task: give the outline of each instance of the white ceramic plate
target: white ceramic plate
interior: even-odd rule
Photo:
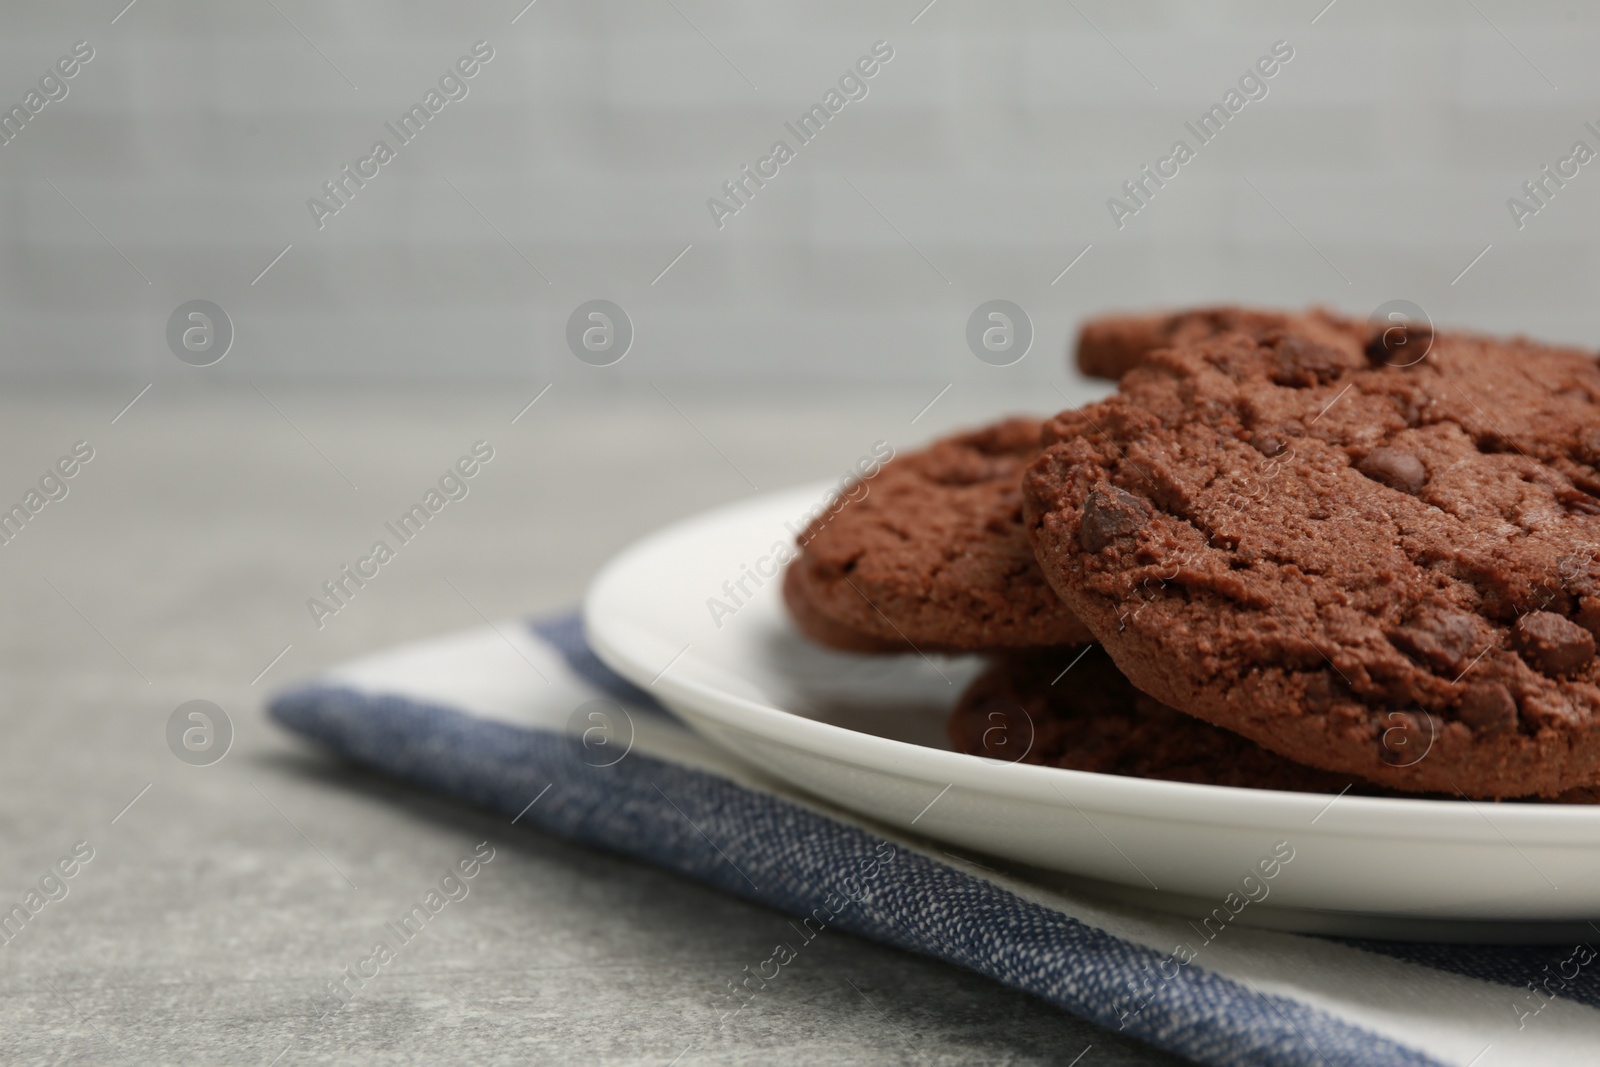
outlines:
[[[1380,799],[1199,786],[1001,762],[949,751],[943,720],[979,665],[973,658],[857,656],[827,652],[803,639],[787,620],[780,593],[775,555],[829,490],[820,486],[761,496],[678,523],[635,544],[604,568],[585,598],[586,625],[594,649],[609,666],[652,692],[706,738],[803,790],[887,824],[1061,876],[1076,887],[1200,913],[1221,902],[1282,841],[1295,855],[1272,885],[1271,907],[1247,909],[1273,925],[1290,928],[1420,938],[1513,939],[1573,924],[1593,935],[1586,920],[1600,917],[1600,807]],[[713,610],[712,597],[732,611]]]

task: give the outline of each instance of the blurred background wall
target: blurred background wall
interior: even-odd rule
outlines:
[[[1600,150],[1600,79],[1591,50],[1600,8],[1508,0],[1223,2],[825,2],[690,0],[388,2],[69,0],[0,10],[0,104],[12,108],[81,40],[94,55],[0,150],[0,373],[14,378],[144,379],[178,370],[165,338],[168,314],[192,298],[225,308],[237,334],[218,380],[428,379],[966,381],[999,374],[967,351],[966,321],[979,302],[1002,297],[1026,309],[1037,333],[1031,354],[1004,373],[1041,382],[1063,375],[1062,353],[1079,318],[1101,309],[1215,300],[1331,305],[1364,315],[1390,298],[1415,300],[1436,320],[1593,343],[1600,337],[1595,246],[1600,164],[1583,167],[1519,228],[1506,201],[1581,140]],[[1279,40],[1294,57],[1119,230],[1106,202],[1182,137]],[[320,229],[306,202],[383,137],[480,40],[494,57]],[[594,297],[620,304],[637,332],[629,357],[605,371],[579,363],[563,339],[569,313]],[[881,40],[894,54],[808,145],[786,130]],[[719,227],[706,203],[782,138],[797,155]]]

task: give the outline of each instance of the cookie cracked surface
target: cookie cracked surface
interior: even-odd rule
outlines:
[[[1353,330],[1309,333],[1291,328],[1273,334],[1228,334],[1149,353],[1123,379],[1120,395],[1052,420],[1045,429],[1047,447],[1023,479],[1028,530],[1047,578],[1139,689],[1300,763],[1402,789],[1478,797],[1547,796],[1600,781],[1600,672],[1593,641],[1600,628],[1600,375],[1593,352],[1451,332],[1410,347],[1402,360],[1382,340]]]

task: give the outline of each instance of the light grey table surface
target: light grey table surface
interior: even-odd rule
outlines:
[[[95,856],[0,954],[0,1063],[592,1062],[642,1064],[748,1062],[778,1056],[792,1063],[1069,1063],[1091,1044],[1081,1066],[1177,1062],[959,969],[841,935],[825,935],[776,988],[724,1027],[712,1008],[724,978],[769,950],[785,917],[638,864],[550,838],[337,763],[277,729],[261,712],[272,689],[359,653],[496,619],[568,608],[608,555],[662,523],[755,491],[838,474],[880,438],[905,448],[949,426],[1057,401],[956,388],[912,425],[938,385],[835,394],[799,389],[750,393],[690,385],[581,395],[560,385],[511,425],[540,382],[471,389],[202,385],[174,374],[111,422],[142,384],[89,391],[11,387],[0,405],[0,500],[9,505],[79,439],[96,455],[0,554],[2,698],[0,705],[0,902],[8,909],[74,842],[89,841]],[[470,490],[320,632],[313,627],[304,600],[479,438],[497,450]],[[450,864],[489,838],[499,851],[470,892],[332,1021],[318,1025],[311,999]],[[168,714],[190,698],[220,703],[237,729],[232,751],[209,768],[180,763],[163,738]]]

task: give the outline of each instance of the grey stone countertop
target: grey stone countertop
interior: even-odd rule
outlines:
[[[1057,399],[954,388],[912,425],[939,385],[847,391],[670,387],[584,394],[559,385],[511,424],[540,383],[475,388],[256,385],[204,388],[172,375],[111,422],[142,383],[85,390],[9,387],[0,403],[0,500],[8,507],[81,439],[95,454],[0,553],[3,742],[0,748],[0,900],[10,907],[80,840],[94,856],[0,953],[0,1062],[277,1064],[364,1062],[699,1064],[782,1059],[789,1063],[1068,1063],[1092,1044],[1080,1067],[1178,1062],[971,973],[841,934],[822,937],[778,988],[720,1028],[713,1005],[723,977],[762,955],[785,928],[785,916],[627,860],[553,839],[337,762],[275,727],[261,711],[273,689],[357,654],[495,619],[569,608],[607,556],[661,524],[752,491],[837,475],[880,438],[904,449],[948,428],[1015,410],[1045,410]],[[319,632],[304,607],[320,583],[371,542],[372,532],[480,438],[497,450],[464,499]],[[372,941],[374,932],[487,837],[499,855],[456,906],[331,1022],[317,1026],[311,999]],[[189,699],[214,700],[232,717],[233,749],[213,766],[188,766],[169,751],[164,732],[172,710]]]

